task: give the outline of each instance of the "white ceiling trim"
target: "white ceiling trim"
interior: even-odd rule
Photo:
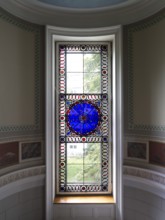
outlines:
[[[35,23],[45,25],[52,25],[60,27],[88,28],[95,27],[102,27],[118,25],[122,25],[132,23],[147,17],[155,13],[165,7],[165,0],[158,0],[160,1],[154,0],[128,0],[127,2],[107,7],[88,9],[78,9],[58,7],[43,3],[37,0],[0,0],[0,6],[9,12],[25,20]]]

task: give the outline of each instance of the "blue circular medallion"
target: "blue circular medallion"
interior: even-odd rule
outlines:
[[[94,132],[99,124],[100,122],[100,111],[98,107],[92,103],[88,101],[81,101],[74,103],[67,112],[67,125],[69,126],[70,130],[77,134],[82,135],[88,135]]]

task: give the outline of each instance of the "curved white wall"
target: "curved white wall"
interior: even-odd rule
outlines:
[[[138,142],[147,143],[146,158],[139,159],[137,152],[132,156],[126,157],[124,163],[131,166],[144,168],[165,174],[165,165],[164,156],[155,161],[150,153],[160,156],[165,148],[165,135],[164,114],[165,104],[163,96],[164,92],[164,60],[165,52],[164,40],[165,32],[164,11],[161,12],[144,21],[123,27],[126,34],[124,38],[124,85],[125,89],[124,93],[125,99],[125,141]],[[5,94],[9,97],[13,93],[13,97],[12,102],[5,104],[7,111],[5,117],[0,119],[4,126],[0,128],[1,130],[0,135],[1,143],[32,141],[36,138],[40,141],[44,140],[43,127],[44,117],[42,113],[44,98],[44,89],[41,82],[36,84],[36,70],[43,72],[43,58],[38,58],[34,48],[38,48],[41,53],[44,46],[43,41],[35,41],[39,33],[43,36],[42,28],[25,22],[8,14],[8,13],[1,12],[0,22],[1,30],[7,31],[7,38],[4,31],[1,37],[1,42],[3,49],[0,53],[2,58],[10,53],[9,59],[7,64],[14,62],[13,68],[4,65],[0,72],[0,76],[5,80],[6,88],[4,85],[4,96],[1,96],[1,103],[5,103]],[[27,171],[21,169],[43,164],[43,158],[40,160],[36,159],[25,163],[18,161],[10,166],[1,166],[0,174],[3,175],[3,185],[0,176],[0,219],[5,220],[14,220],[19,218],[22,220],[37,220],[44,219],[44,179],[43,172],[41,175],[34,172],[34,176],[22,178]],[[124,201],[125,220],[163,220],[165,215],[165,196],[162,190],[163,188],[161,184],[151,184],[149,188],[143,183],[148,181],[141,176],[141,182],[134,174],[139,172],[137,169],[130,171],[133,173],[125,174]],[[93,207],[86,209],[91,217],[106,219],[114,212],[113,207],[109,213],[109,207],[104,209],[100,206],[101,213],[97,213],[97,207]],[[68,210],[70,217],[79,218],[83,215],[84,211],[77,206],[81,212],[77,212],[70,206]],[[35,102],[34,85],[38,86],[40,92],[38,97],[41,103]],[[33,108],[29,108],[29,112],[24,110],[25,106],[20,106],[29,98],[27,103],[32,104]],[[28,76],[32,82],[33,88],[25,91],[27,84]],[[16,104],[15,108],[14,119],[8,110],[12,108],[12,103]],[[23,59],[24,65],[19,70],[18,68],[22,58],[27,59],[31,63],[27,64]],[[61,216],[62,212],[57,211],[57,219],[66,219],[65,215]],[[9,182],[17,172],[19,179],[13,182]],[[93,26],[102,26],[106,16],[98,23]],[[9,85],[5,71],[11,74],[14,81],[9,76]],[[7,41],[11,39],[12,52],[10,51]],[[154,175],[155,180],[165,181],[156,175]],[[39,118],[35,118],[35,112],[39,110]],[[22,70],[26,80],[18,81],[22,79]],[[16,87],[22,85],[16,90],[12,90],[13,85]],[[8,173],[8,179],[4,179],[6,173]],[[31,48],[31,52],[26,53],[26,50]],[[14,58],[14,50],[18,52]],[[29,48],[27,47],[26,42],[30,44]],[[110,24],[106,19],[105,24]],[[26,65],[30,65],[30,68],[26,68]],[[26,126],[22,128],[22,124],[26,124]],[[25,13],[25,17],[30,15]],[[146,174],[150,177],[150,172]],[[8,116],[12,117],[10,121]],[[7,48],[4,54],[5,47]],[[27,74],[30,70],[30,75]],[[12,46],[12,39],[14,43]],[[21,46],[22,42],[24,46]],[[15,70],[15,64],[17,63]]]
[[[132,219],[139,220],[163,220],[165,215],[165,174],[164,174],[146,169],[128,166],[124,166],[124,220],[134,220]]]
[[[164,62],[165,52],[165,46],[164,42],[165,34],[165,10],[162,11],[146,19],[136,23],[128,25],[124,27],[124,81],[125,93],[124,97],[125,109],[125,118],[124,116],[125,124],[125,141],[124,145],[125,151],[125,160],[124,164],[151,169],[164,173],[165,173],[165,118],[164,114],[165,106],[164,94],[165,92],[164,88],[165,80],[165,66]]]
[[[124,189],[124,220],[150,220],[163,220],[165,216],[165,199],[152,193],[141,189],[137,189],[136,187],[125,186]]]
[[[124,146],[125,150],[124,160],[124,164],[130,167],[124,166],[124,219],[127,220],[163,220],[165,217],[165,174],[165,153],[165,128],[164,111],[165,107],[164,96],[164,88],[165,80],[164,76],[165,68],[164,64],[165,50],[164,42],[165,30],[165,10],[147,19],[124,27],[124,50],[125,54],[124,63],[125,111],[125,141]]]
[[[44,32],[41,26],[29,23],[18,18],[6,12],[0,8],[0,28],[1,32],[0,37],[0,84],[0,102],[1,106],[0,115],[0,220],[45,220],[45,206],[44,202],[45,196],[45,171],[43,166],[38,166],[44,164],[44,146],[43,123],[44,119],[43,114],[43,106],[44,98],[40,96],[43,92],[42,82],[43,72],[43,55],[42,50],[44,46],[42,39]]]
[[[0,177],[0,219],[3,220],[44,220],[45,218],[45,206],[44,202],[45,194],[45,166],[39,166],[37,167],[29,168],[11,173]]]
[[[0,27],[1,31],[0,40],[0,87],[0,102],[1,106],[0,115],[0,176],[10,172],[32,166],[43,164],[44,158],[44,134],[43,127],[44,117],[43,113],[44,109],[43,105],[44,101],[44,97],[43,94],[44,88],[42,84],[44,70],[43,57],[44,59],[43,50],[44,46],[43,37],[44,34],[43,27],[24,21],[12,15],[0,8]]]
[[[39,166],[37,167],[29,168],[14,172],[0,177],[0,220],[6,220],[45,220],[45,171],[45,166]],[[125,166],[124,169],[124,220],[163,220],[165,215],[165,175],[153,171]],[[69,204],[71,205],[58,204],[54,210],[56,219],[61,220],[71,220],[76,218],[89,220],[94,219],[105,219],[103,220],[113,219],[115,210],[113,205],[84,205],[83,208],[80,204],[75,205]]]

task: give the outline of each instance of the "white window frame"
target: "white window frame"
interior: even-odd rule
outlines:
[[[46,29],[46,220],[53,220],[53,203],[55,196],[55,184],[56,180],[55,173],[55,125],[55,84],[56,80],[55,75],[55,43],[59,41],[102,41],[111,41],[112,43],[112,83],[113,95],[112,99],[113,107],[112,125],[113,135],[113,152],[112,157],[113,165],[113,195],[115,203],[116,216],[116,220],[123,220],[122,187],[122,166],[123,158],[122,153],[123,133],[122,98],[122,33],[121,26],[110,27],[106,28],[83,29],[65,28],[61,28],[57,27],[47,26]]]

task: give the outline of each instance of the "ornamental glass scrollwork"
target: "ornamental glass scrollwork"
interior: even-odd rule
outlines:
[[[110,92],[109,55],[109,44],[63,44],[58,45],[59,55],[59,69],[58,73],[59,81],[59,158],[59,192],[92,192],[108,192],[110,179],[109,172],[111,169],[111,162],[109,157],[110,147],[109,149],[110,140],[109,134],[111,134],[110,118],[111,104],[109,90]]]

